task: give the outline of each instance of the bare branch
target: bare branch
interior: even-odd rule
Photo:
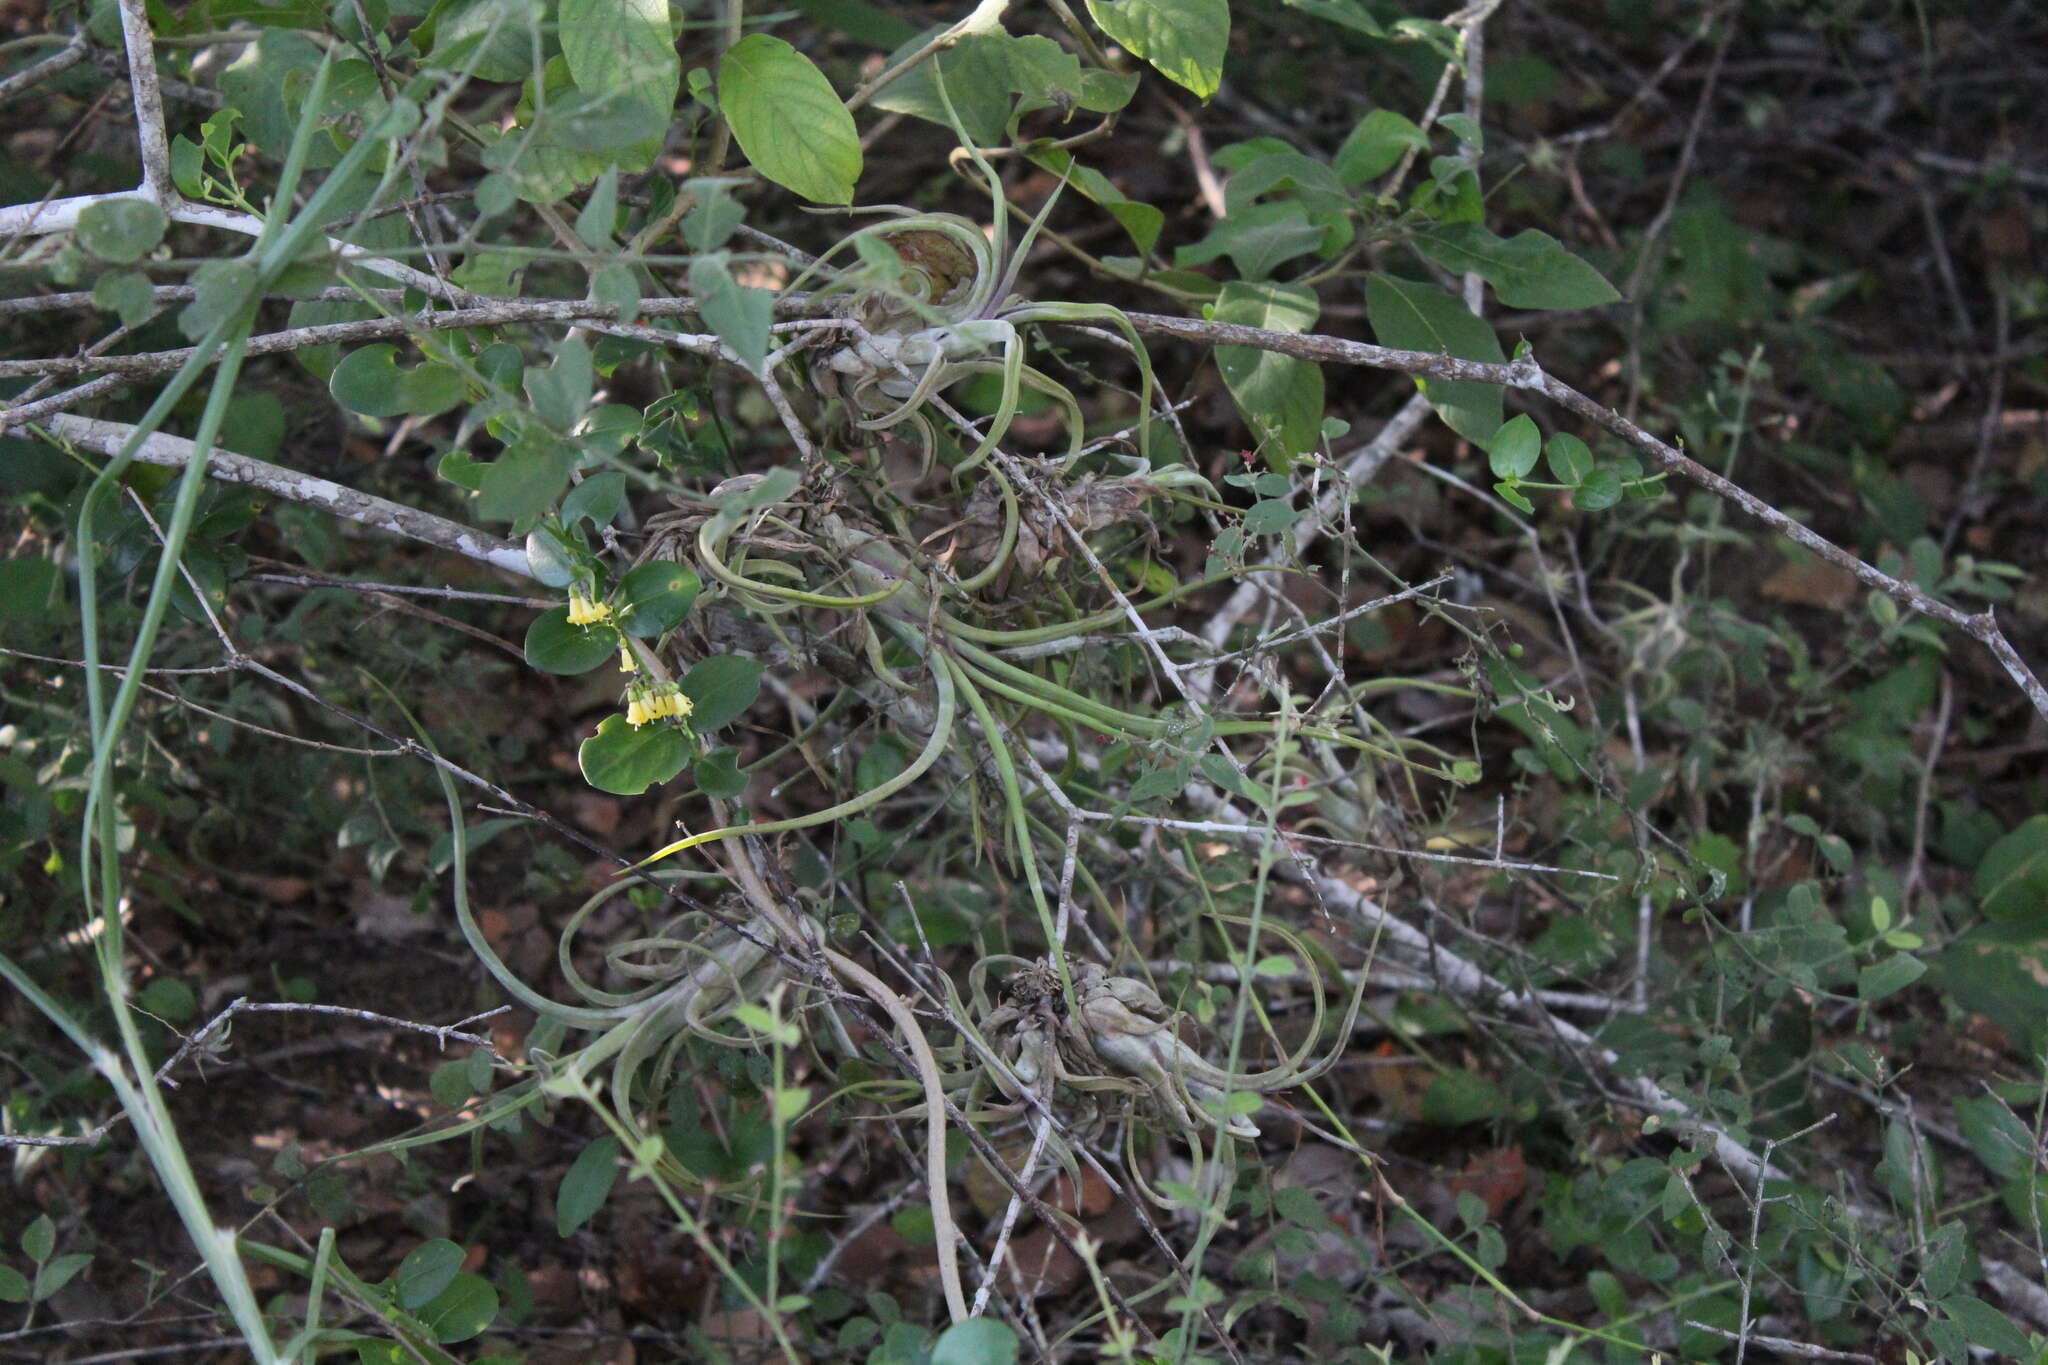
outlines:
[[[1991,611],[1972,614],[1941,601],[1866,562],[1709,469],[1615,411],[1547,373],[1530,357],[1502,364],[1460,360],[1450,356],[1400,350],[1317,334],[1299,334],[1165,315],[1134,313],[1128,315],[1138,332],[1206,343],[1247,346],[1318,362],[1355,365],[1536,391],[1644,454],[1655,468],[1681,477],[1736,505],[1775,531],[1854,576],[1865,585],[1908,608],[1956,628],[1985,645],[2043,718],[2048,718],[2048,691],[2000,630]]]
[[[57,75],[84,60],[89,48],[84,30],[74,33],[62,49],[41,61],[0,81],[0,104],[15,94]]]
[[[533,576],[524,549],[453,521],[339,485],[331,481],[215,448],[207,462],[207,473],[224,481],[257,487],[282,498],[322,508],[335,515],[449,551],[525,577]],[[132,425],[61,415],[49,421],[50,430],[79,445],[111,456],[134,434]],[[138,461],[181,469],[195,459],[196,449],[190,440],[156,432],[145,440],[135,454]]]

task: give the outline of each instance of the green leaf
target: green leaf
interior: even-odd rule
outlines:
[[[1128,198],[1101,172],[1076,162],[1067,150],[1054,147],[1028,153],[1033,162],[1057,175],[1067,175],[1069,184],[1085,197],[1107,209],[1125,230],[1140,251],[1149,254],[1157,244],[1164,225],[1164,213],[1153,205]]]
[[[1344,184],[1354,188],[1389,171],[1409,148],[1427,150],[1428,136],[1410,119],[1392,110],[1375,109],[1365,115],[1347,137],[1334,158],[1333,167]]]
[[[617,795],[638,796],[653,786],[671,781],[687,763],[693,748],[688,734],[671,723],[659,722],[633,728],[623,715],[613,714],[602,720],[596,733],[579,745],[579,765],[586,782],[595,789]]]
[[[862,156],[855,123],[828,81],[810,59],[782,40],[755,32],[727,51],[720,70],[719,103],[733,134],[755,169],[767,178],[817,203],[848,204],[862,168]]]
[[[568,606],[561,606],[543,613],[533,621],[526,635],[524,646],[526,660],[530,666],[547,673],[570,676],[586,673],[616,656],[618,646],[616,634],[608,628],[568,624]]]
[[[629,572],[621,581],[617,594],[620,605],[619,626],[627,634],[644,638],[657,637],[672,628],[688,614],[702,587],[696,572],[685,564],[657,561],[650,561]]]
[[[659,115],[664,124],[671,118],[682,71],[670,26],[668,0],[560,0],[557,32],[568,69],[576,87]]]
[[[2048,814],[2035,814],[2001,838],[1986,851],[1976,867],[1973,884],[1984,915],[1996,923],[2048,931]]]
[[[1937,1297],[1946,1297],[1964,1282],[1963,1277],[1971,1262],[1973,1249],[1964,1227],[1959,1223],[1950,1222],[1941,1226],[1929,1237],[1929,1250],[1923,1260],[1923,1271],[1927,1292]]]
[[[435,1239],[424,1242],[407,1254],[394,1274],[399,1306],[409,1311],[419,1308],[439,1295],[454,1281],[466,1256],[464,1248],[451,1240]]]
[[[138,271],[122,271],[101,276],[94,284],[92,299],[96,307],[116,313],[124,326],[136,327],[149,318],[154,309],[152,285],[148,276]]]
[[[1594,466],[1593,455],[1582,439],[1566,433],[1556,433],[1545,443],[1545,455],[1553,477],[1559,483],[1575,488],[1583,482]]]
[[[1467,114],[1456,112],[1442,114],[1439,120],[1440,125],[1459,139],[1460,143],[1471,148],[1476,153],[1484,153],[1484,139],[1482,126],[1478,120]]]
[[[615,167],[606,171],[591,189],[575,221],[576,234],[588,248],[597,252],[608,252],[616,245],[614,235],[618,209],[618,172]]]
[[[721,728],[739,718],[753,703],[759,693],[762,665],[757,661],[729,655],[707,658],[693,667],[680,681],[681,690],[693,703],[690,726],[697,734],[706,734]]]
[[[741,286],[732,278],[723,253],[699,257],[691,262],[689,274],[691,290],[699,304],[703,319],[755,377],[761,377],[770,339],[770,329],[773,319],[773,296],[766,290]]]
[[[953,47],[926,61],[888,87],[872,101],[875,108],[916,117],[951,130],[954,126],[945,109],[949,101],[962,132],[978,147],[1003,143],[1015,95],[1024,88],[1017,83],[1010,47],[1017,40],[1000,30],[966,35]],[[887,59],[885,67],[905,59],[943,29],[935,25],[902,44]],[[1079,60],[1074,59],[1078,85]],[[946,99],[939,97],[941,80]]]
[[[193,273],[191,280],[196,296],[179,314],[179,329],[190,341],[199,341],[215,326],[245,307],[254,294],[257,278],[255,266],[245,258],[207,261]]]
[[[909,758],[902,744],[892,736],[883,735],[863,750],[856,764],[854,777],[856,790],[870,791],[897,776],[908,766]]]
[[[585,1147],[565,1173],[556,1195],[556,1217],[558,1234],[566,1238],[587,1222],[604,1204],[615,1184],[619,1171],[619,1142],[614,1136],[606,1135],[598,1138]]]
[[[1519,480],[1532,472],[1541,453],[1542,439],[1540,430],[1529,416],[1525,414],[1511,419],[1500,428],[1488,446],[1490,470],[1498,479]]]
[[[1926,964],[1907,954],[1900,953],[1878,963],[1862,968],[1858,974],[1858,995],[1863,1001],[1874,1002],[1893,994],[1918,980],[1926,971]]]
[[[425,66],[440,69],[469,69],[475,78],[496,83],[524,80],[531,72],[533,54],[539,45],[534,30],[542,15],[542,7],[533,0],[461,0],[442,11],[431,36],[431,48]]]
[[[1175,264],[1183,269],[1207,264],[1227,254],[1241,275],[1250,280],[1264,279],[1282,264],[1296,257],[1320,251],[1326,227],[1310,220],[1308,207],[1298,200],[1288,199],[1249,205],[1218,221],[1202,240],[1176,249]]]
[[[353,350],[341,359],[329,377],[330,393],[343,407],[366,416],[435,415],[459,404],[466,395],[466,385],[459,370],[430,360],[406,371],[394,363],[395,344],[379,343]]]
[[[1385,30],[1358,0],[1282,0],[1287,6],[1369,37],[1379,38],[1385,36]]]
[[[550,60],[543,77],[544,107],[536,108],[524,127],[509,134],[493,134],[481,157],[487,169],[510,176],[519,197],[536,203],[550,203],[613,168],[632,173],[647,170],[660,151],[674,114],[674,85],[655,82],[628,85],[597,78],[593,87],[572,80],[566,58]]]
[[[448,1062],[437,1067],[429,1074],[429,1091],[439,1103],[452,1110],[462,1108],[475,1093],[475,1088],[470,1084],[467,1062]]]
[[[133,196],[98,201],[87,205],[80,213],[76,228],[76,241],[80,247],[95,257],[117,264],[131,264],[141,259],[161,241],[169,221],[160,206],[149,200]]]
[[[592,475],[581,481],[563,501],[560,513],[562,524],[572,527],[579,518],[587,518],[595,527],[602,528],[611,524],[623,509],[625,496],[625,476],[621,471],[607,470]]]
[[[482,519],[513,522],[515,527],[549,510],[562,495],[576,454],[542,430],[527,436],[482,470],[478,478],[479,498],[477,512]]]
[[[1327,1211],[1311,1192],[1298,1186],[1281,1186],[1273,1190],[1272,1201],[1274,1212],[1286,1222],[1311,1231],[1320,1231],[1331,1227],[1332,1223]]]
[[[721,800],[732,800],[744,795],[749,779],[737,767],[738,750],[731,747],[723,747],[699,758],[694,766],[693,777],[706,796]]]
[[[1900,1118],[1894,1117],[1888,1121],[1883,1144],[1884,1155],[1874,1172],[1900,1206],[1911,1207],[1918,1203],[1930,1205],[1940,1202],[1943,1181],[1941,1163],[1931,1144]]]
[[[1205,100],[1219,89],[1230,30],[1229,0],[1089,0],[1089,13],[1106,35],[1171,79]]]
[[[1247,535],[1263,536],[1278,534],[1290,528],[1298,516],[1290,501],[1282,498],[1267,498],[1256,503],[1246,512],[1243,525]]]
[[[418,1310],[416,1316],[433,1333],[435,1341],[441,1344],[454,1344],[472,1339],[488,1328],[497,1315],[500,1303],[498,1292],[490,1282],[475,1274],[460,1274],[439,1296]]]
[[[1614,466],[1604,465],[1596,468],[1586,475],[1574,492],[1573,501],[1575,507],[1586,512],[1602,511],[1617,505],[1627,493],[1619,473]]]
[[[696,204],[682,220],[681,231],[686,244],[696,251],[710,251],[719,248],[745,219],[745,207],[730,194],[735,186],[744,182],[730,178],[699,177],[685,181],[681,191],[696,195]]]
[[[474,206],[482,219],[496,218],[510,211],[518,198],[519,182],[515,176],[493,171],[477,181],[473,196]]]
[[[1446,354],[1457,358],[1503,364],[1507,360],[1491,327],[1471,313],[1459,299],[1433,285],[1377,274],[1369,277],[1366,287],[1368,317],[1379,343],[1394,348]],[[1449,427],[1478,446],[1488,444],[1502,423],[1502,395],[1500,385],[1420,377],[1417,386]]]
[[[1314,450],[1320,437],[1325,383],[1320,368],[1312,362],[1255,348],[1218,346],[1215,361],[1245,421],[1261,442],[1274,443],[1282,466],[1292,457]],[[1225,284],[1213,309],[1212,320],[1298,333],[1312,327],[1320,310],[1314,292],[1302,286],[1233,281]]]
[[[2005,1103],[1991,1096],[1959,1098],[1953,1102],[1958,1127],[1980,1161],[2000,1181],[2011,1180],[2022,1174],[2031,1163],[2034,1147],[2026,1127]]]
[[[571,336],[560,343],[553,366],[546,370],[528,369],[524,375],[525,390],[541,420],[558,432],[568,432],[573,426],[593,394],[594,376],[589,348],[580,338]]]
[[[792,7],[819,23],[842,32],[862,43],[878,49],[889,49],[915,36],[915,30],[909,23],[884,9],[861,0],[796,0]]]
[[[55,1224],[47,1214],[39,1214],[21,1234],[20,1247],[31,1261],[39,1265],[47,1261],[54,1251],[55,1241]]]
[[[198,1001],[191,987],[176,978],[160,976],[150,981],[137,996],[139,1006],[147,1012],[172,1023],[182,1022],[191,1019],[198,1011]]]
[[[16,1303],[28,1302],[30,1294],[30,1286],[28,1281],[19,1271],[0,1263],[0,1301]]]
[[[1457,1069],[1437,1075],[1424,1093],[1421,1104],[1422,1118],[1429,1123],[1452,1126],[1503,1116],[1508,1112],[1506,1097],[1495,1082],[1472,1071]]]
[[[87,1253],[67,1253],[56,1257],[38,1268],[31,1293],[32,1299],[37,1302],[45,1301],[63,1289],[76,1275],[90,1264],[92,1257]]]
[[[590,288],[590,298],[615,309],[619,322],[630,323],[638,317],[641,298],[639,283],[631,268],[615,262],[600,267],[593,273]]]
[[[1577,309],[1594,307],[1617,301],[1621,295],[1589,264],[1567,251],[1557,240],[1533,228],[1504,240],[1477,223],[1456,223],[1419,232],[1414,241],[1425,256],[1452,273],[1477,273],[1493,287],[1504,306],[1529,309]]]
[[[929,1365],[1012,1365],[1019,1357],[1019,1341],[1015,1333],[1007,1324],[989,1318],[973,1318],[948,1327],[933,1344]]]
[[[53,560],[41,556],[0,561],[0,620],[19,621],[27,620],[44,621],[63,616],[66,610],[65,571]],[[5,458],[19,458],[14,451],[8,451]]]
[[[1929,982],[1954,999],[1964,1009],[1986,1015],[2016,1041],[2032,1050],[2048,1038],[2048,943],[2038,931],[2018,925],[1987,922],[1967,932],[1930,960]]]
[[[935,1242],[934,1219],[932,1211],[928,1205],[913,1203],[898,1210],[890,1219],[891,1226],[905,1242],[914,1247],[932,1246]]]
[[[1972,1344],[2015,1360],[2030,1358],[2032,1352],[2027,1335],[2018,1329],[2004,1313],[1972,1295],[1959,1295],[1941,1301],[1941,1307],[1961,1328]]]

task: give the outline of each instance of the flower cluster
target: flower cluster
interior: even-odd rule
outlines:
[[[686,721],[693,709],[693,703],[672,680],[656,682],[636,682],[628,687],[626,693],[628,723],[637,728],[654,720],[666,718]]]
[[[594,599],[580,588],[570,590],[567,623],[574,626],[587,626],[609,620],[613,614],[611,606]]]

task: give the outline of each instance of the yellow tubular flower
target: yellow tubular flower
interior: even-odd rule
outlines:
[[[569,601],[568,623],[577,626],[585,626],[609,620],[613,613],[608,605],[595,601],[579,589],[571,589]]]
[[[686,720],[693,709],[693,704],[674,682],[664,682],[655,685],[650,694],[647,708],[651,716]]]
[[[630,644],[622,639],[620,646],[620,671],[629,674],[638,673],[638,664]]]

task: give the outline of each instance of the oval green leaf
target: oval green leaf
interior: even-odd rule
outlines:
[[[1980,859],[1974,875],[1974,887],[1984,914],[1994,922],[2037,928],[2048,922],[2048,815],[2035,814],[1995,842]]]
[[[1378,341],[1385,346],[1498,364],[1507,360],[1491,327],[1472,313],[1461,300],[1434,285],[1377,274],[1368,279],[1366,289],[1368,317]],[[1417,386],[1447,425],[1466,439],[1483,446],[1490,442],[1503,421],[1502,392],[1499,385],[1419,376]]]
[[[548,519],[535,527],[527,536],[525,545],[529,566],[536,581],[549,588],[565,588],[577,581],[590,557],[587,550],[577,543],[578,538],[553,519]]]
[[[571,625],[568,620],[569,607],[561,606],[544,613],[532,623],[525,638],[524,651],[528,664],[540,671],[567,676],[585,673],[615,657],[618,646],[616,634],[609,628]]]
[[[620,606],[619,626],[628,634],[644,638],[657,637],[675,626],[688,614],[702,588],[698,575],[685,564],[656,561],[644,564],[629,572],[621,582],[617,596]]]
[[[465,383],[460,373],[449,366],[429,361],[407,371],[393,363],[397,348],[391,343],[377,343],[349,353],[335,367],[329,379],[331,393],[344,407],[363,415],[380,417],[406,415],[432,416],[455,406],[465,397]]]
[[[400,1306],[410,1311],[426,1305],[442,1293],[453,1283],[465,1258],[465,1250],[449,1239],[433,1239],[419,1245],[404,1258],[394,1275],[394,1283]]]
[[[759,692],[762,666],[756,661],[728,655],[705,659],[692,668],[680,681],[681,689],[694,705],[690,720],[691,729],[701,735],[719,729],[737,719],[752,705]]]
[[[1557,240],[1533,228],[1504,240],[1477,223],[1452,223],[1418,234],[1415,242],[1423,254],[1452,273],[1477,273],[1493,288],[1504,306],[1543,310],[1590,308],[1618,301],[1620,294],[1594,267],[1567,251]]]
[[[160,242],[168,224],[168,218],[157,204],[141,198],[125,197],[100,201],[87,205],[81,212],[76,227],[76,240],[81,247],[95,257],[118,264],[128,264],[138,261]]]
[[[1553,478],[1559,483],[1575,488],[1582,483],[1595,466],[1591,451],[1583,440],[1567,433],[1556,433],[1545,444],[1545,453]]]
[[[124,271],[104,275],[94,285],[92,295],[94,306],[117,313],[124,326],[135,327],[147,320],[154,309],[153,289],[148,276],[138,271]]]
[[[767,290],[742,286],[731,275],[722,252],[712,256],[699,257],[691,263],[689,274],[691,291],[699,303],[702,318],[748,370],[759,378],[768,352],[773,318],[773,298]]]
[[[585,779],[593,788],[617,795],[638,796],[652,786],[671,781],[688,761],[692,747],[688,735],[666,721],[633,728],[621,714],[608,715],[595,733],[579,747],[579,764]]]
[[[601,528],[610,525],[624,507],[625,491],[625,477],[620,471],[608,470],[591,475],[580,482],[562,502],[560,518],[564,526],[572,526],[580,518],[588,518],[594,526]]]
[[[1230,30],[1229,0],[1089,0],[1089,14],[1110,38],[1144,60],[1172,80],[1205,100],[1219,89]]]
[[[1271,443],[1277,452],[1276,462],[1283,467],[1294,457],[1313,450],[1320,438],[1325,384],[1320,367],[1311,362],[1252,347],[1218,346],[1215,360],[1247,425],[1262,442]],[[1304,332],[1314,324],[1319,310],[1314,293],[1304,287],[1274,282],[1232,281],[1224,285],[1212,314],[1214,320],[1290,332]]]
[[[605,1135],[591,1142],[577,1157],[564,1176],[556,1196],[557,1229],[560,1236],[567,1237],[591,1218],[603,1205],[617,1180],[619,1144],[615,1136]]]
[[[420,1309],[416,1315],[433,1333],[439,1344],[454,1344],[472,1339],[487,1329],[498,1314],[499,1294],[491,1283],[474,1274],[460,1274],[440,1295]]]
[[[1611,466],[1600,466],[1588,473],[1574,492],[1573,501],[1575,507],[1584,512],[1604,511],[1618,504],[1624,497],[1625,491],[1618,472]]]
[[[694,779],[706,796],[721,800],[733,800],[744,794],[749,780],[737,767],[738,750],[727,746],[704,756],[697,761],[694,767]]]
[[[761,175],[817,203],[848,204],[862,168],[862,154],[854,122],[830,84],[810,59],[782,40],[758,33],[749,35],[729,49],[719,70],[718,104],[742,150]]]
[[[930,1365],[1012,1365],[1019,1357],[1019,1342],[1014,1330],[1002,1322],[986,1318],[974,1318],[949,1326],[933,1344]]]
[[[1532,472],[1541,452],[1542,440],[1540,431],[1532,419],[1525,414],[1513,418],[1501,427],[1488,447],[1490,468],[1497,479],[1518,480]]]

